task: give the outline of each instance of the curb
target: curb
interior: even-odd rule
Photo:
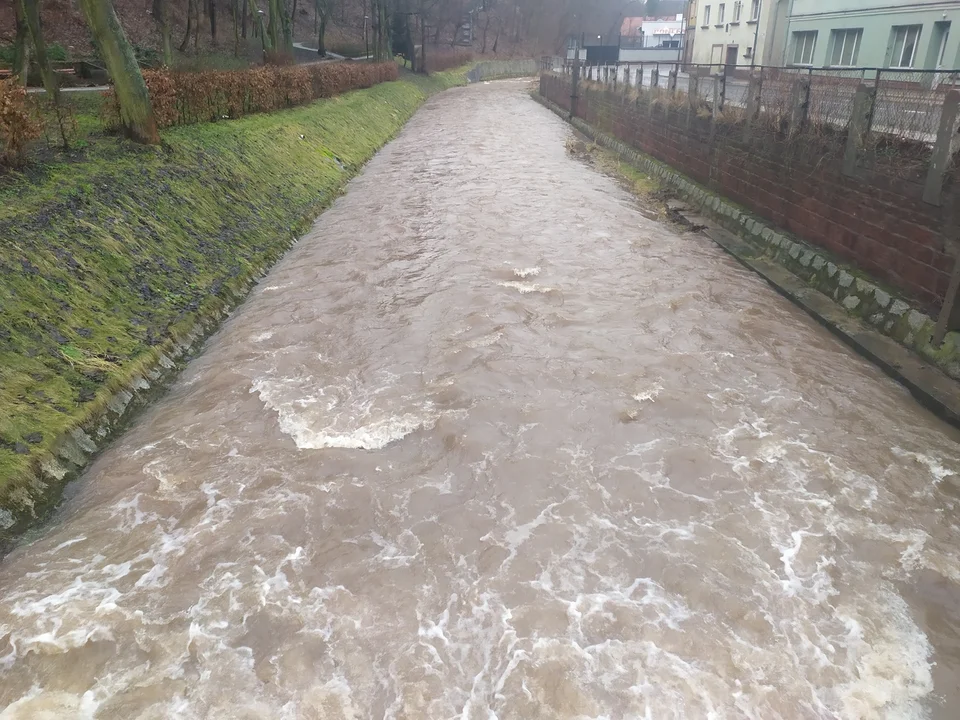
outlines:
[[[674,187],[682,197],[700,206],[699,211],[708,216],[708,220],[698,214],[689,215],[694,224],[706,225],[705,235],[749,269],[757,273],[782,295],[795,303],[849,346],[908,389],[921,404],[952,425],[960,428],[960,385],[955,378],[960,376],[960,333],[948,333],[946,363],[934,365],[906,346],[913,341],[915,347],[932,333],[932,321],[893,294],[854,274],[853,269],[836,262],[817,249],[792,239],[721,197],[693,182],[666,165],[593,128],[579,118],[568,119],[569,113],[537,93],[531,93],[532,98],[559,116],[596,143],[613,151],[624,161],[656,176]],[[870,324],[850,312],[861,305],[860,296],[872,296]],[[810,271],[806,281],[781,259],[784,255]],[[871,324],[889,330],[904,331],[905,344],[875,329]],[[821,276],[837,285],[832,294],[823,293],[817,281]],[[725,229],[732,224],[736,231]]]

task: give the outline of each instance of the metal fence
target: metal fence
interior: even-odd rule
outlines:
[[[582,79],[633,88],[662,88],[681,94],[693,94],[706,111],[734,115],[746,113],[752,97],[766,124],[777,126],[791,115],[796,119],[796,109],[799,102],[802,123],[813,127],[845,129],[853,115],[855,98],[859,88],[867,87],[873,95],[871,129],[873,133],[929,145],[936,140],[945,96],[949,90],[960,89],[960,70],[908,70],[877,68],[830,68],[710,65],[656,62],[623,63],[608,66],[582,65]],[[543,69],[566,74],[571,74],[573,62],[564,58],[544,58],[541,63]]]

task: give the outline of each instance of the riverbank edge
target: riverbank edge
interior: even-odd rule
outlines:
[[[694,207],[696,215],[679,208],[694,225],[704,226],[703,233],[747,268],[762,276],[774,289],[803,309],[828,330],[909,390],[920,403],[953,426],[960,426],[960,333],[950,332],[940,349],[930,343],[935,322],[911,305],[906,299],[864,277],[862,271],[841,262],[769,224],[725,198],[699,185],[669,166],[592,127],[579,118],[570,118],[567,112],[535,91],[530,96],[597,144],[616,154],[622,161],[653,176]]]
[[[171,329],[171,335],[146,350],[118,374],[109,378],[109,388],[88,411],[74,418],[67,429],[56,436],[48,448],[37,453],[26,473],[7,480],[0,502],[0,558],[17,545],[30,539],[30,532],[39,528],[61,502],[67,488],[111,441],[120,435],[148,405],[163,396],[192,358],[199,354],[204,343],[245,299],[251,290],[289,250],[378,151],[396,136],[429,98],[446,90],[482,80],[504,79],[521,75],[512,64],[504,65],[502,74],[488,61],[480,74],[476,72],[476,63],[426,78],[417,77],[412,80],[422,94],[413,112],[399,121],[393,131],[379,138],[376,148],[363,164],[348,169],[336,186],[322,193],[308,211],[288,218],[290,224],[277,227],[278,245],[263,262],[224,283],[221,291],[198,309],[189,320]]]

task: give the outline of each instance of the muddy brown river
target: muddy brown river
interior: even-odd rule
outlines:
[[[596,718],[787,719],[956,718],[960,704],[960,436],[703,236],[648,219],[616,182],[566,154],[569,126],[526,96],[526,82],[502,82],[451,91],[431,100],[256,289],[163,398],[94,463],[51,524],[0,563],[0,705],[3,718],[419,719]]]

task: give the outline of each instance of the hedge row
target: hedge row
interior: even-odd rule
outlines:
[[[285,67],[267,66],[235,71],[180,72],[166,70],[144,71],[144,76],[150,95],[157,123],[161,127],[199,123],[292,107],[352,90],[364,88],[399,78],[396,63],[385,63],[321,63]],[[110,92],[105,105],[108,123],[116,124],[119,115],[115,96]]]

